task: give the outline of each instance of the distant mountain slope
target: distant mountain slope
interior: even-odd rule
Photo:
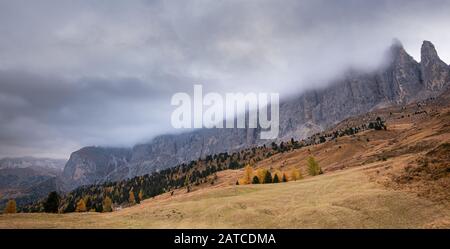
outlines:
[[[16,158],[6,158],[0,159],[0,169],[23,168],[32,168],[37,169],[37,168],[45,170],[53,170],[58,172],[62,171],[64,167],[67,160],[61,159],[42,158],[28,157],[18,157]]]
[[[388,63],[374,72],[364,72],[350,71],[341,79],[337,79],[326,88],[306,92],[297,97],[282,102],[280,106],[280,134],[278,140],[299,139],[305,138],[334,124],[350,116],[361,114],[374,109],[392,104],[402,104],[438,95],[449,86],[450,78],[450,67],[439,58],[433,44],[424,40],[421,51],[421,63],[417,62],[407,53],[399,42],[393,43],[388,52]],[[127,150],[87,147],[73,153],[64,170],[65,181],[69,182],[71,187],[109,180],[115,180],[153,172],[208,155],[229,151],[233,151],[243,148],[270,142],[259,138],[260,129],[203,129],[183,134],[158,136],[149,143],[136,145],[131,149]],[[98,152],[109,155],[100,159],[92,155]]]
[[[9,198],[14,198],[19,205],[29,203],[46,196],[49,192],[64,186],[60,183],[56,184],[57,178],[62,173],[66,160],[60,159],[41,158],[29,157],[20,157],[18,158],[4,158],[0,160],[0,208],[6,203]],[[49,182],[53,182],[53,184],[49,184]]]

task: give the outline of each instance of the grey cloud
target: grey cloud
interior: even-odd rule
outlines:
[[[407,51],[419,60],[420,42],[425,39],[433,41],[444,61],[450,61],[450,35],[446,32],[450,17],[450,2],[441,0],[421,1],[365,1],[287,0],[282,2],[273,0],[225,1],[75,1],[45,0],[37,1],[12,0],[0,2],[0,126],[0,156],[29,155],[56,155],[67,157],[71,151],[86,145],[118,145],[128,146],[169,130],[170,96],[177,91],[192,91],[192,84],[203,83],[205,91],[227,92],[242,91],[278,91],[284,96],[302,91],[308,88],[326,85],[350,66],[369,70],[379,65],[384,51],[395,37],[402,41]]]
[[[19,71],[0,71],[0,121],[0,140],[3,147],[11,146],[27,148],[31,147],[40,153],[45,153],[49,150],[59,149],[63,145],[72,144],[71,150],[86,144],[115,145],[130,146],[137,141],[149,138],[157,132],[162,132],[168,124],[163,122],[170,119],[165,116],[169,111],[167,104],[170,100],[170,93],[168,89],[158,88],[134,78],[111,79],[103,78],[81,78],[75,81],[53,76],[45,76]],[[179,79],[169,76],[165,78],[160,74],[158,82],[170,82],[175,85]],[[14,154],[16,148],[12,151],[3,148],[0,154],[7,155]]]

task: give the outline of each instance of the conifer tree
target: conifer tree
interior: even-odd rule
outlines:
[[[253,184],[260,184],[259,178],[255,175],[253,178],[252,183]]]
[[[288,182],[288,181],[287,177],[285,173],[283,173],[282,180],[282,182]]]
[[[44,211],[48,213],[57,213],[58,211],[60,200],[60,198],[56,191],[51,191],[53,192],[49,193],[48,197],[45,202],[44,205]]]
[[[98,203],[98,202],[94,205],[93,209],[94,207],[95,212],[103,212],[103,203]]]
[[[279,178],[277,174],[275,173],[274,177],[273,178],[273,183],[279,183]]]
[[[266,171],[265,174],[263,182],[265,184],[272,183],[272,176],[270,172],[271,171]]]

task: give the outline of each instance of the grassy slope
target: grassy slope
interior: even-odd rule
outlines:
[[[145,201],[141,204],[112,213],[52,214],[26,214],[0,215],[0,227],[5,228],[111,228],[221,228],[334,228],[405,228],[437,226],[450,227],[449,210],[411,193],[387,189],[369,180],[363,168],[356,168],[289,183],[264,185],[229,186],[222,188],[210,188],[168,198],[167,196]]]

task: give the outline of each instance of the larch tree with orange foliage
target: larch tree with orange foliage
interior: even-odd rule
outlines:
[[[134,192],[131,190],[130,189],[129,196],[129,203],[131,204],[135,204],[136,202]]]
[[[290,179],[293,181],[299,180],[303,178],[302,174],[301,173],[300,169],[293,169],[291,170]]]
[[[247,165],[244,170],[244,176],[243,180],[244,184],[251,184],[252,182],[253,170],[252,166],[248,165]]]
[[[307,160],[308,171],[309,175],[314,176],[321,174],[323,174],[322,170],[315,158],[312,156],[310,156]]]
[[[85,202],[82,198],[77,202],[76,210],[74,211],[79,212],[86,212],[87,210]]]
[[[112,201],[110,197],[106,196],[104,200],[103,201],[103,212],[112,212]]]
[[[144,198],[144,195],[142,189],[139,191],[138,197],[141,202]]]
[[[4,213],[8,214],[15,213],[17,212],[16,208],[16,204],[15,200],[9,200],[6,205],[4,211]]]
[[[259,179],[260,183],[263,183],[264,178],[266,174],[266,172],[269,170],[263,169],[259,169],[256,173],[256,174]]]

